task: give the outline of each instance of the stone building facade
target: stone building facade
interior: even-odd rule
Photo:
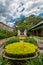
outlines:
[[[0,23],[0,29],[8,30],[9,31],[13,31],[13,29],[7,25],[1,22]]]

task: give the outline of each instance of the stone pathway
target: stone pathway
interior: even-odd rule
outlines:
[[[43,40],[41,40],[37,38],[34,37],[35,40],[37,40],[40,53],[43,53]]]
[[[0,39],[0,47],[6,40],[7,39],[2,39],[1,41]]]
[[[1,40],[0,41],[0,59],[2,54],[3,50],[3,47],[6,40],[7,39],[3,39]]]
[[[0,58],[1,56],[3,51],[3,47],[6,40],[10,38],[12,37],[10,37],[5,39],[0,39]],[[13,37],[15,37],[14,35]]]
[[[3,47],[6,40],[10,38],[13,38],[11,37],[4,39],[0,39],[0,58],[1,56],[3,51]],[[15,37],[14,35],[13,37]]]
[[[43,40],[39,39],[35,37],[34,38],[36,41],[37,39],[37,42],[43,43]]]

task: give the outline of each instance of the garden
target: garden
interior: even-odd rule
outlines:
[[[40,40],[43,40],[43,37],[34,36],[32,35],[30,36],[30,32],[28,32],[28,29],[30,29],[32,26],[36,25],[39,22],[39,20],[41,20],[41,18],[40,17],[35,17],[34,15],[32,15],[22,20],[20,20],[19,22],[15,22],[14,26],[15,26],[14,29],[15,31],[12,32],[10,31],[0,29],[0,40],[2,40],[2,39],[6,39],[6,41],[2,44],[2,46],[0,46],[0,49],[2,50],[0,51],[0,65],[43,65],[43,51],[42,50],[43,50],[43,42],[41,41]],[[26,36],[23,36],[21,37],[21,36],[17,36],[17,30],[24,31],[24,30],[27,30],[27,35]],[[39,46],[39,44],[41,44],[42,43],[42,45]],[[40,50],[42,51],[40,52]],[[41,39],[39,40],[39,39]],[[42,46],[40,47],[40,46]],[[1,52],[1,51],[3,51]],[[34,20],[33,20],[34,19]],[[19,32],[20,33],[20,32]],[[40,41],[40,42],[39,42]],[[41,53],[42,52],[42,53]]]
[[[23,38],[22,36],[22,40],[21,42],[21,37],[10,37],[12,38],[8,38],[4,44],[3,49],[2,56],[1,54],[2,57],[0,59],[0,65],[43,65],[43,54],[40,54],[38,46],[38,42],[32,37],[27,37]]]

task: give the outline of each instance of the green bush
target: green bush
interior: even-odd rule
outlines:
[[[30,36],[30,32],[27,31],[27,36]]]
[[[17,35],[15,33],[10,31],[4,30],[0,30],[0,39],[11,37]]]
[[[14,30],[14,36],[17,36],[18,32],[17,34],[17,30],[16,33]]]
[[[6,34],[0,33],[0,39],[3,39],[7,37],[7,35]]]
[[[33,38],[26,38],[25,37],[24,42],[29,42],[34,44],[37,45],[37,41]]]
[[[14,32],[9,31],[6,33],[8,37],[10,37],[14,36]]]
[[[8,31],[6,30],[0,30],[0,33],[6,34]]]
[[[12,38],[7,39],[6,44],[14,43],[15,42],[19,42],[20,40],[20,39],[16,37],[12,37]]]
[[[7,33],[8,37],[17,36],[17,32],[13,32],[9,31]]]

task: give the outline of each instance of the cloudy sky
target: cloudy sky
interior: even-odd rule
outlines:
[[[32,14],[38,15],[42,13],[43,13],[43,0],[0,0],[0,21],[3,22],[8,25],[12,27],[14,22],[19,20]]]

